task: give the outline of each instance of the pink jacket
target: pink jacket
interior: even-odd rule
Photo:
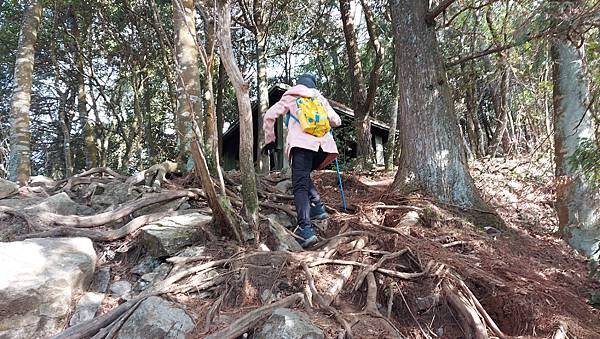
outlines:
[[[298,109],[295,101],[298,96],[309,97],[316,97],[320,100],[327,111],[329,120],[331,127],[337,127],[341,125],[341,120],[339,116],[333,109],[325,97],[316,89],[312,89],[302,85],[296,85],[285,92],[281,99],[278,102],[268,109],[263,118],[263,127],[265,135],[265,145],[275,141],[274,125],[277,117],[283,116],[288,112],[295,116]],[[325,167],[335,159],[338,153],[338,149],[331,133],[318,137],[305,133],[301,128],[299,123],[295,119],[290,118],[288,124],[288,133],[286,141],[285,154],[290,159],[290,152],[293,147],[297,147],[318,151],[320,146],[325,153],[329,153],[329,155],[319,167],[320,170]]]

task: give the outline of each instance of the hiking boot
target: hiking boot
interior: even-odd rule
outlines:
[[[300,245],[304,248],[311,246],[317,242],[318,240],[315,234],[312,226],[308,226],[301,228],[303,227],[298,226],[295,231],[294,234],[300,238],[302,239],[297,239]]]
[[[327,219],[328,215],[323,204],[319,204],[321,205],[316,205],[311,207],[310,210],[310,219],[313,220],[322,220]]]

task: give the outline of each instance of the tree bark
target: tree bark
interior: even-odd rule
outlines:
[[[205,136],[205,148],[207,152],[207,157],[209,160],[209,167],[212,173],[216,175],[217,167],[219,162],[218,143],[218,128],[215,105],[212,68],[214,59],[214,56],[210,56],[209,67],[206,71],[206,77],[204,82],[205,86],[206,113],[205,126],[206,135]]]
[[[200,113],[200,80],[198,64],[198,47],[196,43],[195,7],[193,0],[172,0],[173,8],[173,16],[175,35],[176,73],[177,95],[176,129],[178,141],[178,162],[184,171],[191,171],[189,160],[190,143],[192,138],[192,117]]]
[[[23,185],[27,183],[31,174],[31,149],[30,142],[31,138],[29,112],[31,101],[31,92],[35,51],[35,46],[39,24],[41,19],[42,1],[36,0],[31,0],[25,9],[23,21],[19,38],[19,44],[15,66],[13,94],[11,102],[10,120],[11,124],[10,131],[10,149],[8,169],[9,175],[9,180],[18,182]]]
[[[358,166],[364,169],[368,169],[371,165],[373,160],[373,151],[371,139],[371,134],[370,111],[372,108],[382,66],[383,54],[383,49],[376,36],[373,20],[369,7],[364,1],[361,1],[365,15],[371,45],[374,47],[376,54],[375,62],[370,74],[369,85],[368,91],[365,82],[365,78],[359,52],[355,29],[351,11],[350,0],[339,0],[341,14],[348,58],[348,67],[352,90],[352,104],[354,112],[354,120],[357,136],[357,156]]]
[[[204,98],[206,106],[204,121],[204,149],[206,153],[209,169],[214,176],[219,174],[218,168],[219,164],[218,143],[218,131],[215,103],[215,93],[213,84],[214,74],[214,67],[216,59],[215,52],[216,32],[214,12],[215,6],[208,7],[203,1],[196,1],[196,8],[203,21],[204,31],[204,42],[198,41],[199,51],[199,55],[205,70],[205,76],[203,83]]]
[[[492,91],[492,97],[494,110],[496,114],[496,127],[490,145],[489,153],[493,159],[496,154],[502,141],[504,156],[509,151],[510,143],[506,141],[505,136],[509,119],[508,97],[509,77],[509,69],[507,50],[498,51],[497,74],[497,79],[495,87]],[[498,34],[494,28],[492,16],[492,11],[488,10],[486,14],[486,21],[492,36],[495,45],[499,47],[502,43]]]
[[[249,95],[249,85],[243,76],[236,62],[231,41],[231,34],[230,30],[231,18],[231,14],[230,5],[228,0],[218,0],[219,34],[221,58],[229,78],[235,90],[238,104],[240,131],[240,142],[239,149],[240,169],[241,173],[243,206],[245,216],[255,231],[258,224],[258,202],[255,171],[253,164],[253,132],[252,113]]]
[[[209,205],[213,213],[213,220],[220,233],[230,236],[234,236],[237,241],[242,242],[245,238],[244,233],[236,219],[230,202],[226,194],[224,180],[217,163],[216,171],[218,171],[221,191],[218,195],[211,177],[206,159],[198,141],[200,140],[199,128],[196,122],[193,122],[194,125],[195,137],[192,141],[191,148],[192,157],[194,161],[196,173],[200,180],[207,197]]]
[[[263,121],[262,117],[269,107],[268,88],[266,51],[267,37],[262,31],[258,31],[256,37],[257,40],[256,45],[257,71],[258,106],[259,108],[258,113],[257,128],[258,132],[257,145],[256,151],[257,155],[257,172],[262,174],[270,172],[270,159],[268,154],[262,154],[261,151],[265,143],[264,137],[264,133],[262,133]]]
[[[588,110],[589,92],[584,63],[584,46],[579,46],[565,34],[554,35],[551,40],[551,55],[553,63],[553,111],[556,173],[557,181],[556,192],[557,196],[556,209],[558,214],[560,230],[571,245],[598,260],[599,255],[600,223],[600,193],[593,187],[593,183],[583,175],[580,166],[570,163],[570,158],[582,142],[594,138],[594,128],[591,114]]]
[[[83,131],[86,149],[85,160],[86,158],[86,168],[93,168],[98,166],[96,141],[95,140],[94,133],[88,114],[86,100],[84,70],[83,51],[81,41],[81,36],[76,14],[71,6],[69,9],[71,15],[73,36],[75,40],[76,50],[76,60],[77,68],[76,77],[78,88],[77,104],[80,122]]]
[[[66,92],[61,90],[57,86],[56,90],[59,96],[59,103],[58,112],[60,129],[62,136],[63,153],[64,161],[64,177],[67,178],[73,176],[73,165],[71,147],[70,129],[71,125],[68,117],[66,113],[66,105],[69,88]],[[58,83],[63,81],[56,54],[56,33],[58,30],[58,22],[59,20],[57,12],[59,11],[55,3],[55,7],[53,13],[53,37],[51,42],[50,40],[50,56],[54,69],[56,81]]]
[[[390,112],[390,127],[385,152],[385,170],[388,171],[393,169],[394,157],[396,142],[396,135],[398,115],[399,103],[399,94],[398,79],[396,75],[394,77],[394,83],[392,86],[392,102]],[[396,70],[398,66],[394,65],[394,69]]]
[[[392,14],[397,53],[398,74],[400,95],[400,112],[399,127],[401,131],[402,152],[400,158],[400,163],[393,187],[404,193],[419,190],[440,201],[467,208],[490,210],[481,198],[468,171],[457,120],[454,111],[453,103],[443,64],[443,58],[438,48],[434,27],[428,25],[424,19],[428,9],[427,1],[415,0],[390,0]]]
[[[222,61],[219,61],[219,70],[218,75],[217,90],[216,94],[217,98],[216,105],[216,113],[217,126],[218,144],[218,148],[219,156],[222,156],[223,152],[223,139],[224,117],[224,96],[225,78],[226,76],[224,66]]]

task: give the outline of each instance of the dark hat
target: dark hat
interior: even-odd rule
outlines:
[[[296,85],[303,85],[309,88],[316,88],[316,79],[314,75],[307,73],[301,75],[297,78]]]

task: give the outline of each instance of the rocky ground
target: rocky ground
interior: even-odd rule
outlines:
[[[19,188],[7,181],[0,182],[0,288],[0,338],[235,338],[241,336],[255,338],[485,338],[489,337],[600,338],[600,321],[596,305],[600,285],[589,273],[588,263],[556,234],[551,167],[547,161],[497,160],[471,164],[473,175],[486,200],[495,206],[507,225],[491,225],[477,215],[481,213],[438,204],[418,195],[400,196],[390,189],[391,176],[381,172],[344,176],[349,211],[343,211],[335,173],[325,172],[315,175],[315,182],[329,207],[330,219],[317,225],[321,242],[304,252],[287,229],[294,219],[289,180],[277,172],[260,180],[261,214],[259,236],[254,243],[242,245],[221,237],[196,181],[191,177],[162,181],[159,166],[127,178],[107,169],[95,169],[60,182],[35,176],[28,187]],[[226,180],[234,206],[239,202],[239,173],[229,173]]]

